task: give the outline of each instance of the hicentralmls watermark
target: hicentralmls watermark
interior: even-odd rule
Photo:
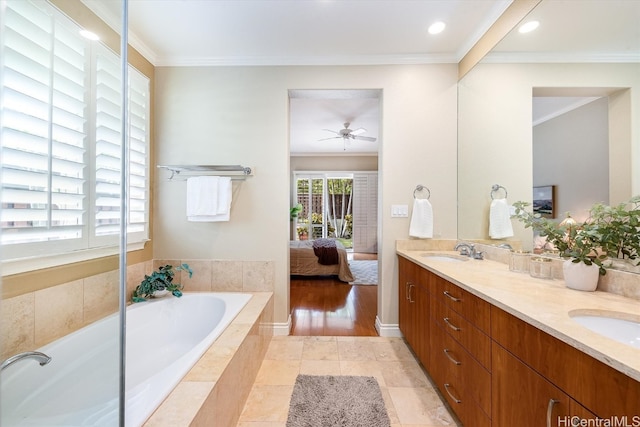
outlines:
[[[583,418],[576,416],[559,416],[557,425],[560,427],[640,427],[640,415],[629,416],[625,415],[623,416],[613,416],[609,418]]]

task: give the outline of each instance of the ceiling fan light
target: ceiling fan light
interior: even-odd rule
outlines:
[[[435,35],[440,33],[445,29],[446,25],[445,23],[441,21],[437,21],[429,26],[428,30],[429,34]]]

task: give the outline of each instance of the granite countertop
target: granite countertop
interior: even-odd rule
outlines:
[[[611,293],[598,291],[594,292],[577,291],[566,287],[563,280],[549,280],[533,278],[526,273],[511,272],[507,264],[490,260],[476,260],[465,257],[465,262],[453,262],[421,255],[425,253],[452,255],[457,256],[459,252],[445,251],[407,250],[398,248],[396,253],[420,265],[490,303],[561,340],[634,379],[640,382],[640,350],[631,346],[603,336],[592,331],[572,320],[569,313],[575,310],[584,310],[589,313],[608,312],[623,313],[622,317],[640,321],[640,301]]]

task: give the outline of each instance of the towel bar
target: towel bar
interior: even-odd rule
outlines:
[[[493,201],[494,197],[494,193],[500,190],[501,189],[504,191],[505,195],[504,199],[505,198],[506,198],[508,194],[506,188],[500,185],[496,184],[495,183],[492,187],[492,192],[491,190],[490,196]]]
[[[430,199],[430,190],[426,187],[422,185],[418,184],[414,190],[413,194],[413,198],[416,199],[416,193],[421,191],[425,190],[428,192],[427,199]]]
[[[158,165],[157,167],[169,170],[171,173],[169,180],[173,179],[175,175],[179,175],[182,172],[189,174],[195,174],[204,175],[213,174],[232,177],[232,180],[240,179],[244,179],[248,176],[252,176],[252,168],[240,165]]]

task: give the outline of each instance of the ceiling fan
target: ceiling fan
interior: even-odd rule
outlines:
[[[344,122],[344,128],[336,131],[329,129],[322,129],[336,134],[336,136],[321,139],[318,141],[322,141],[330,139],[335,139],[342,138],[346,142],[349,140],[360,140],[374,142],[377,140],[373,137],[361,136],[362,133],[366,133],[368,131],[364,128],[360,128],[353,130],[349,128],[350,124],[349,122]]]

